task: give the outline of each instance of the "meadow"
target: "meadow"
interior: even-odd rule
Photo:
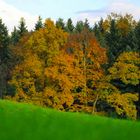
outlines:
[[[110,118],[96,116],[88,115],[80,113],[70,113],[57,111],[53,109],[49,109],[43,108],[36,106],[31,105],[22,103],[18,103],[4,100],[0,100],[0,140],[139,140],[140,136],[139,129],[140,131],[140,123],[135,121],[123,120],[114,119]]]

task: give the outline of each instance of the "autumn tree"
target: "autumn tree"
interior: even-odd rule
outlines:
[[[81,70],[81,74],[83,78],[82,77],[81,85],[75,88],[76,92],[81,93],[81,96],[83,96],[84,100],[81,98],[82,100],[82,104],[87,105],[89,100],[89,103],[91,99],[88,100],[88,96],[90,96],[93,88],[95,87],[97,83],[96,82],[103,76],[104,72],[102,68],[102,64],[104,64],[107,60],[106,53],[105,49],[100,47],[100,46],[95,38],[92,33],[85,29],[80,33],[74,34],[69,37],[66,50],[67,50],[67,52],[73,55],[74,55],[75,59],[77,60],[76,67],[79,67]],[[76,98],[77,94],[75,94],[75,100],[79,100],[77,99]],[[79,96],[78,97],[79,99]],[[92,101],[93,103],[93,100]]]
[[[12,72],[12,77],[9,83],[11,86],[15,88],[15,95],[14,99],[18,101],[23,100],[21,101],[33,102],[37,103],[40,99],[40,103],[42,101],[43,106],[45,104],[43,100],[44,96],[43,97],[46,88],[49,88],[49,84],[47,80],[48,79],[46,75],[45,74],[46,69],[50,66],[51,66],[54,58],[55,57],[60,53],[60,49],[66,41],[67,37],[67,33],[66,33],[60,29],[58,29],[50,19],[46,19],[45,26],[38,31],[35,32],[28,37],[27,38],[25,37],[21,39],[21,44],[17,44],[21,46],[16,48],[13,48],[15,53],[19,55],[18,63],[15,67]],[[41,95],[41,97],[39,96],[37,95]]]
[[[24,18],[21,18],[19,27],[14,29],[11,33],[10,40],[10,46],[9,43],[9,37],[7,28],[0,19],[0,97],[3,98],[10,99],[22,102],[32,103],[46,107],[50,107],[65,111],[73,111],[86,112],[94,114],[102,114],[110,116],[114,115],[120,118],[124,118],[135,119],[140,116],[140,56],[139,51],[140,41],[140,23],[135,21],[130,14],[123,15],[112,13],[106,19],[102,19],[94,25],[92,31],[88,20],[82,21],[77,21],[75,28],[72,21],[69,17],[66,23],[60,18],[54,23],[51,19],[47,19],[43,24],[40,16],[35,26],[35,30],[31,32],[28,32]]]
[[[134,30],[136,25],[136,21],[134,20],[132,15],[127,14],[123,16],[118,14],[112,13],[111,16],[110,14],[106,20],[109,24],[110,22],[109,30],[107,30],[106,35],[106,40],[108,49],[108,53],[109,59],[110,64],[113,64],[119,55],[124,52],[129,51],[136,51],[138,47],[138,44],[136,36]]]
[[[126,52],[122,53],[114,64],[109,70],[110,76],[109,76],[113,83],[114,80],[114,83],[117,87],[122,88],[122,92],[127,92],[125,91],[130,92],[130,91],[133,92],[138,92],[138,88],[140,80],[139,68],[140,62],[140,57],[138,53],[134,52]],[[133,87],[134,85],[134,88],[131,89],[131,85]],[[129,85],[128,86],[128,87],[125,86]]]
[[[93,33],[94,31],[95,35],[101,46],[107,48],[108,51],[107,52],[109,60],[108,68],[109,67],[115,62],[115,61],[121,53],[131,51],[137,51],[139,47],[138,42],[138,38],[136,34],[135,29],[136,25],[137,25],[135,20],[134,20],[132,15],[128,14],[124,15],[113,13],[109,14],[106,19],[101,19],[98,23],[97,22],[93,28]]]
[[[138,53],[134,52],[125,52],[120,55],[117,60],[114,64],[109,70],[109,74],[107,76],[103,77],[101,81],[98,84],[95,91],[98,96],[97,96],[100,101],[98,104],[98,111],[101,110],[105,111],[107,114],[111,114],[114,112],[118,117],[122,118],[137,119],[138,116],[136,115],[139,115],[139,99],[138,95],[139,91],[139,84],[140,80],[139,73],[139,66],[140,58]],[[96,102],[96,106],[94,105],[93,110],[95,113],[95,108],[97,105],[97,103]]]
[[[73,55],[71,55],[67,53],[63,50],[61,50],[61,53],[55,57],[54,57],[51,65],[45,69],[45,75],[47,78],[49,82],[50,87],[49,88],[56,93],[57,93],[55,96],[50,99],[52,103],[52,99],[54,102],[54,98],[57,97],[58,102],[56,104],[55,102],[55,107],[56,107],[62,110],[69,110],[70,106],[72,105],[74,101],[73,94],[72,94],[75,87],[82,85],[82,80],[83,78],[81,74],[81,69],[75,65],[77,63]],[[46,91],[48,88],[49,87],[46,87]],[[45,93],[48,94],[49,97],[49,93]]]
[[[138,40],[134,31],[136,25],[136,21],[134,20],[132,15],[127,14],[124,16],[120,16],[119,20],[117,22],[117,26],[120,31],[122,37],[121,42],[121,47],[122,45],[121,52],[132,51],[137,51],[138,49]]]
[[[135,103],[136,102],[138,101],[138,95],[136,94],[129,93],[121,94],[115,93],[111,95],[108,95],[107,97],[107,101],[110,106],[114,108],[115,111],[120,118],[125,118],[135,120],[137,119],[137,111]]]
[[[137,95],[137,93],[139,93],[140,74],[140,70],[139,68],[140,62],[140,58],[139,53],[133,52],[124,52],[119,56],[117,60],[114,64],[109,70],[109,74],[108,77],[110,82],[116,87],[120,90],[121,94],[126,94],[126,95],[114,95],[117,96],[121,96],[117,98],[124,98],[126,97],[128,101],[127,102],[129,101],[129,95],[131,96],[130,98],[130,102],[132,96],[132,102],[136,102],[138,100]],[[138,103],[138,107],[137,108],[139,112],[139,101]],[[127,96],[127,93],[129,93],[128,96]],[[113,100],[114,96],[113,99],[111,96],[110,100],[112,98]],[[125,101],[124,106],[126,103]],[[135,108],[135,103],[134,106]],[[135,117],[136,119],[136,114]],[[118,101],[119,103],[119,100]],[[135,110],[136,112],[136,109]]]
[[[95,92],[98,98],[96,98],[96,102],[94,102],[93,107],[93,111],[94,115],[96,113],[104,112],[102,113],[109,116],[112,116],[120,118],[126,118],[136,120],[137,118],[137,110],[136,103],[138,100],[138,95],[137,93],[129,92],[122,92],[117,86],[112,84],[109,79],[107,75],[107,77],[105,76],[98,84],[96,88]]]
[[[33,95],[31,94],[37,94],[38,91],[39,93],[39,86],[41,85],[37,85],[38,80],[39,80],[42,75],[42,64],[37,56],[38,55],[33,54],[31,55],[28,51],[28,54],[26,54],[26,59],[24,59],[24,61],[18,65],[16,65],[12,73],[12,78],[9,84],[15,88],[15,93],[10,93],[14,95],[15,95],[16,100],[21,101],[23,100],[24,102],[26,99],[26,97],[31,96]]]

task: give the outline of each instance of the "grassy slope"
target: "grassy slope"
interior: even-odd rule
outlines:
[[[87,115],[75,113],[64,113],[49,109],[45,109],[38,107],[33,106],[31,105],[14,103],[7,101],[0,101],[0,140],[140,140],[140,123],[138,122],[124,121],[107,118]]]

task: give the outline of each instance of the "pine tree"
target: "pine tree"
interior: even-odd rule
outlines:
[[[8,31],[6,26],[2,23],[2,19],[0,19],[0,63],[5,62],[7,60],[8,56],[7,51],[8,51],[9,39]]]
[[[105,32],[103,26],[104,19],[103,21],[102,17],[98,24],[99,25],[99,29],[102,34]]]
[[[28,32],[25,20],[24,18],[21,18],[19,24],[20,22],[19,28],[18,26],[18,31],[21,38],[25,33],[27,33]]]
[[[8,59],[10,58],[10,54],[8,46],[9,44],[9,37],[7,28],[3,22],[2,23],[2,19],[0,19],[0,98],[2,98],[4,93],[6,92],[7,80],[8,71],[7,73],[8,67]]]
[[[85,28],[90,31],[91,31],[91,30],[88,19],[85,19],[84,25],[84,29]]]
[[[114,19],[111,21],[110,30],[106,35],[106,39],[108,48],[108,53],[109,63],[110,67],[114,62],[121,52],[120,37],[119,30],[118,30],[116,25],[116,21]]]
[[[70,33],[72,33],[74,30],[74,26],[72,22],[71,18],[69,18],[66,24],[65,30]]]
[[[95,25],[93,29],[94,34],[101,46],[102,47],[106,48],[104,47],[106,47],[105,34],[104,32],[104,35],[101,31],[101,27],[100,27],[98,23],[98,26],[95,22]]]
[[[11,43],[14,45],[16,45],[19,40],[19,33],[16,27],[15,26],[13,32],[11,32]]]
[[[38,18],[37,24],[36,22],[35,26],[35,30],[38,30],[43,27],[42,19],[40,15]]]
[[[138,37],[137,39],[136,34],[133,30],[131,31],[130,31],[126,37],[122,38],[121,43],[123,47],[122,47],[121,51],[123,52],[138,51],[139,50],[138,47],[139,49],[138,41]]]
[[[84,24],[83,21],[79,21],[76,23],[75,32],[80,33],[82,32],[84,28]]]
[[[135,34],[137,39],[138,45],[137,51],[139,51],[140,53],[140,20],[137,24],[137,26],[135,28]]]
[[[56,22],[56,26],[57,28],[61,28],[63,31],[65,28],[65,24],[63,19],[61,18],[59,18]]]

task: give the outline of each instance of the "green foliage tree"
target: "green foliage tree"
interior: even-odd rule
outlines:
[[[135,29],[135,35],[137,39],[138,43],[138,46],[137,51],[140,52],[140,21],[139,21],[136,26]]]
[[[117,30],[116,22],[117,21],[113,20],[112,19],[109,32],[106,34],[106,38],[108,49],[108,55],[109,61],[109,65],[112,65],[121,52],[120,53],[121,48],[120,43],[120,38],[121,38],[118,28]]]
[[[64,30],[65,28],[65,24],[63,19],[61,18],[59,18],[56,22],[56,27],[61,29]]]
[[[72,21],[70,17],[67,21],[65,29],[68,33],[73,33],[74,29],[74,26]]]
[[[28,32],[25,20],[24,18],[21,18],[19,23],[18,30],[20,37],[20,38]]]
[[[0,19],[0,97],[1,99],[6,92],[7,83],[5,82],[7,82],[8,74],[8,67],[10,56],[10,52],[8,47],[9,43],[9,37],[7,28],[3,22],[2,23],[2,19]]]
[[[80,33],[81,33],[84,28],[84,22],[82,21],[78,21],[76,24],[75,28],[75,32]]]
[[[102,18],[98,23],[98,25],[96,22],[93,28],[93,31],[97,39],[102,47],[106,48],[107,44],[106,46],[106,39],[105,41],[106,37],[105,39],[106,32],[104,28],[103,27],[104,22]]]
[[[38,29],[43,28],[43,25],[41,15],[40,17],[39,15],[37,23],[35,25],[35,30],[40,30]]]
[[[20,35],[19,37],[19,33],[16,27],[15,26],[13,32],[11,32],[11,36],[10,41],[13,45],[16,45],[18,43]]]
[[[90,31],[91,31],[91,29],[88,19],[85,19],[84,24],[84,28],[85,28]]]

